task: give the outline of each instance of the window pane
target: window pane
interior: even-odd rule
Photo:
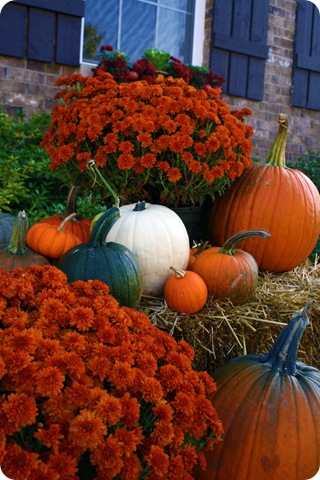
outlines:
[[[171,8],[176,9],[182,10],[190,13],[192,12],[193,4],[193,0],[159,0],[158,4],[161,6],[166,6]]]
[[[170,52],[172,56],[176,57],[185,62],[189,62],[191,57],[191,46],[192,30],[191,15],[187,15],[164,8],[160,8],[159,14],[158,37],[157,48]]]
[[[96,0],[85,0],[85,7],[84,43],[83,54],[83,60],[95,59],[101,45],[111,45],[116,49],[118,27],[119,7],[119,0],[98,1]]]
[[[123,6],[121,30],[120,50],[126,52],[132,62],[140,58],[146,49],[155,47],[156,10],[158,9],[155,6],[135,0],[123,0]]]

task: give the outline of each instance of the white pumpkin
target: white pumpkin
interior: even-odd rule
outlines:
[[[106,241],[120,243],[132,251],[139,263],[142,273],[142,293],[146,295],[157,296],[163,294],[165,282],[174,273],[169,269],[173,265],[179,269],[186,269],[189,257],[189,239],[187,231],[180,217],[170,209],[164,206],[140,202],[136,204],[131,204],[120,207],[120,219],[115,223],[106,237]]]

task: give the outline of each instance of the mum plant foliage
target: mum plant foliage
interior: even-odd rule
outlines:
[[[197,372],[192,369],[193,349],[184,341],[176,341],[167,333],[152,326],[147,316],[137,311],[119,305],[109,293],[107,285],[100,281],[79,281],[68,284],[64,273],[52,266],[32,266],[26,269],[15,269],[6,273],[0,270],[0,316],[1,320],[0,341],[0,464],[5,475],[16,480],[82,480],[193,479],[192,470],[195,465],[205,466],[204,452],[213,448],[222,433],[222,425],[207,395],[215,391],[215,382],[206,372]]]
[[[124,82],[117,83],[109,73],[101,72],[94,77],[77,74],[61,78],[56,82],[61,89],[56,96],[59,102],[53,110],[51,124],[40,145],[46,150],[52,161],[51,166],[52,170],[67,164],[71,170],[84,172],[84,181],[92,186],[91,170],[87,164],[92,159],[102,175],[125,204],[143,200],[168,206],[185,206],[201,204],[207,195],[222,194],[228,185],[253,163],[250,156],[253,144],[250,140],[253,130],[235,115],[221,97],[219,88],[212,88],[207,91],[197,89],[180,78],[167,77],[161,84],[150,84],[146,81]],[[100,187],[106,199],[112,195]],[[96,174],[96,189],[101,182]],[[244,109],[244,114],[250,113],[249,109]]]

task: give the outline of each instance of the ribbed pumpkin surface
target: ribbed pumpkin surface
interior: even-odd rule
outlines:
[[[210,224],[209,239],[213,244],[220,245],[229,237],[240,230],[264,228],[271,232],[271,237],[266,240],[258,239],[249,239],[242,242],[237,246],[253,255],[258,264],[260,270],[279,272],[288,271],[299,265],[309,256],[318,240],[320,231],[320,199],[318,191],[312,181],[300,171],[279,166],[255,164],[238,179],[226,194],[214,202],[210,214]]]
[[[66,225],[64,231],[76,235],[80,239],[82,244],[90,240],[90,231],[91,219],[87,218],[83,218],[79,215],[75,215]],[[76,206],[79,186],[71,185],[68,195],[67,199],[66,208],[66,213],[63,215],[58,214],[45,218],[38,223],[45,223],[57,226],[57,227],[61,224],[64,219],[73,213],[76,213]]]
[[[5,271],[9,271],[15,268],[26,268],[30,265],[47,265],[51,263],[43,256],[39,254],[28,248],[27,247],[24,255],[20,255],[10,254],[6,249],[0,250],[0,268]]]
[[[90,231],[91,219],[83,219],[77,216],[70,220],[66,226],[65,231],[74,234],[84,243],[90,240]],[[39,223],[44,223],[59,226],[66,217],[66,215],[53,215],[55,216],[48,217],[40,221]]]
[[[242,250],[236,249],[235,254],[231,256],[219,253],[220,247],[211,247],[199,255],[193,267],[193,271],[203,278],[208,288],[208,294],[215,299],[222,301],[231,300],[235,305],[244,303],[250,298],[257,286],[258,280],[258,268],[253,256]]]
[[[285,158],[285,150],[289,127],[288,117],[284,114],[280,114],[278,119],[279,129],[273,144],[267,157],[265,164],[254,164],[238,179],[234,182],[229,190],[221,197],[217,199],[207,211],[205,222],[207,230],[208,239],[215,245],[220,245],[229,237],[240,230],[251,229],[266,229],[271,233],[271,237],[265,241],[258,239],[249,239],[239,244],[240,248],[252,254],[257,262],[259,269],[263,271],[282,272],[288,271],[301,264],[312,252],[317,242],[320,232],[320,195],[315,185],[305,174],[298,170],[287,168]]]
[[[170,308],[180,313],[192,314],[197,312],[203,308],[207,300],[208,294],[207,286],[202,278],[194,272],[173,269],[176,273],[169,278],[166,283],[164,289],[164,298],[169,308]]]
[[[103,281],[109,286],[111,295],[117,299],[120,305],[135,308],[140,300],[142,287],[142,276],[139,264],[132,252],[126,247],[114,242],[106,242],[105,239],[113,224],[117,222],[120,216],[118,208],[112,207],[104,213],[95,225],[91,233],[90,241],[79,245],[72,248],[61,257],[57,265],[67,276],[69,282],[80,280],[87,281],[97,279]]]
[[[208,466],[207,472],[197,472],[196,480],[304,480],[312,478],[319,469],[320,459],[320,370],[296,361],[296,356],[300,338],[307,322],[303,315],[298,315],[280,333],[271,351],[265,355],[250,355],[236,358],[216,370],[213,375],[217,385],[217,392],[210,397],[225,430],[223,442],[215,447],[214,451],[207,456]]]
[[[91,247],[87,244],[82,244],[68,251],[59,261],[57,267],[63,271],[67,276],[69,282],[80,280],[86,281],[96,279],[102,280],[109,286],[111,295],[115,297],[121,306],[136,307],[141,295],[141,273],[139,265],[130,251],[125,247],[114,242],[108,242],[105,247],[97,248]]]

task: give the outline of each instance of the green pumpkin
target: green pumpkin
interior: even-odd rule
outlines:
[[[15,221],[15,216],[12,215],[8,213],[0,213],[0,245],[8,244],[9,243],[12,231],[13,225]]]
[[[142,276],[139,264],[132,252],[127,248],[117,243],[105,241],[107,235],[113,225],[120,217],[120,210],[116,207],[112,207],[105,212],[99,219],[92,230],[89,242],[84,243],[72,248],[61,257],[57,265],[67,276],[69,282],[80,280],[86,281],[91,280],[98,279],[104,282],[109,286],[111,295],[116,298],[120,305],[136,308],[141,296],[142,284]]]
[[[0,268],[5,271],[9,271],[15,268],[27,268],[28,266],[33,264],[41,266],[50,264],[50,262],[44,257],[26,246],[26,236],[28,228],[28,218],[25,211],[20,211],[15,218],[9,243],[8,245],[3,245],[0,249]]]

